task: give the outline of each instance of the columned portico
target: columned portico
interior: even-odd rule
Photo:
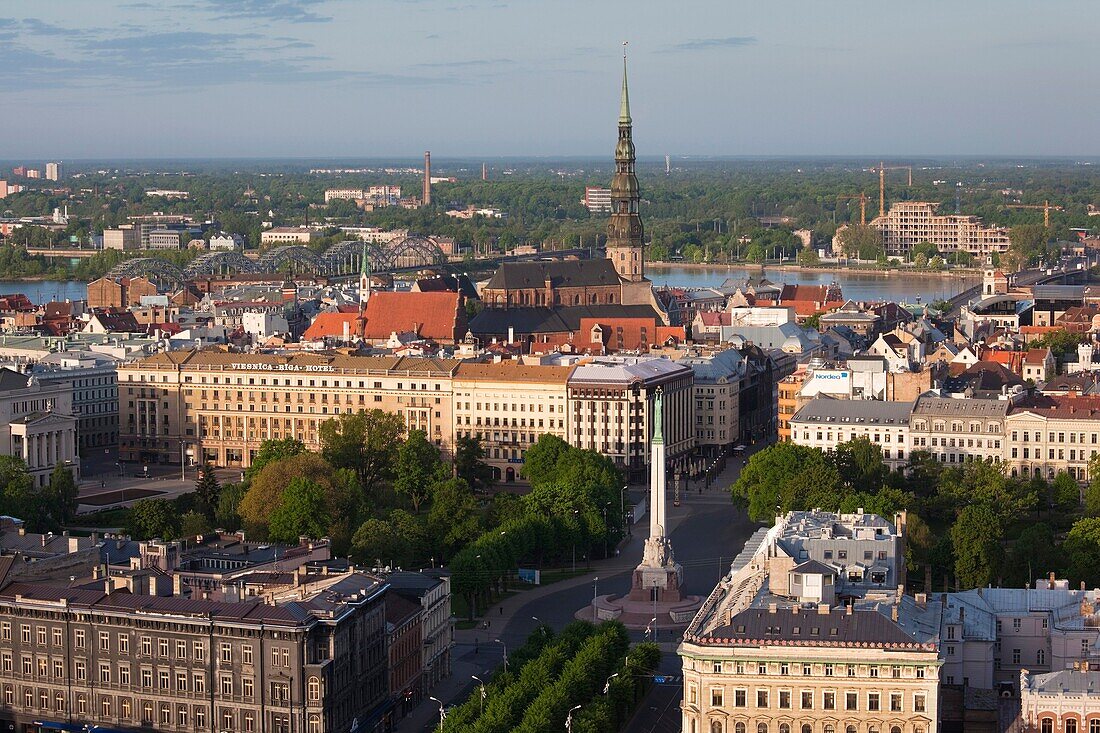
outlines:
[[[9,423],[10,435],[9,454],[21,457],[26,464],[29,473],[34,477],[36,486],[43,486],[48,483],[50,474],[58,466],[70,466],[74,473],[74,478],[79,479],[79,464],[76,447],[76,420],[74,416],[54,413],[36,413],[18,419]]]

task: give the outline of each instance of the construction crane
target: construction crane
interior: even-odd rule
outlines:
[[[868,198],[865,193],[862,192],[857,195],[845,195],[837,196],[837,201],[844,200],[859,200],[860,204],[860,224],[865,227],[866,223],[866,206]]]
[[[1008,204],[1005,204],[1006,208],[1023,209],[1042,209],[1044,213],[1044,226],[1049,228],[1050,224],[1050,210],[1061,211],[1065,211],[1062,205],[1052,204],[1048,201],[1044,201],[1043,205]]]
[[[912,166],[885,166],[881,160],[877,170],[879,174],[879,216],[885,215],[885,172],[888,170],[904,170],[908,171],[908,179],[907,186],[912,187]]]

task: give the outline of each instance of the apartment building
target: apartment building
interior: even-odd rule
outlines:
[[[0,368],[0,454],[13,456],[22,459],[37,488],[47,485],[52,471],[59,466],[71,468],[75,478],[79,479],[79,456],[77,448],[77,421],[72,412],[72,389],[64,384],[54,383],[41,383],[38,379],[7,368]]]
[[[756,531],[692,621],[679,648],[684,678],[681,731],[699,733],[932,733],[938,730],[940,663],[935,622],[914,623],[910,617],[936,613],[935,604],[919,608],[912,602],[902,603],[894,584],[904,581],[904,517],[899,517],[894,525],[880,517],[862,514],[844,515],[816,511],[789,513],[778,518],[774,527]]]
[[[881,447],[884,461],[891,469],[904,468],[910,456],[910,416],[914,407],[914,402],[888,402],[872,400],[844,400],[817,398],[808,402],[791,417],[789,422],[791,441],[796,444],[831,452],[840,444],[858,438],[864,438]]]
[[[228,603],[100,589],[14,581],[0,589],[0,695],[0,725],[13,730],[67,729],[74,723],[108,729],[153,729],[166,732],[239,731],[246,733],[315,733],[348,729],[372,730],[371,718],[387,698],[386,677],[384,583],[369,575],[353,572],[311,579],[271,602]]]
[[[423,641],[420,648],[421,654],[420,667],[421,671],[419,697],[427,697],[439,682],[451,674],[451,654],[454,642],[451,618],[452,610],[451,579],[446,570],[426,570],[421,572],[395,572],[387,575],[388,592],[420,605]]]
[[[979,217],[953,214],[943,215],[935,213],[939,204],[928,202],[899,202],[891,205],[887,215],[874,218],[870,224],[881,232],[887,257],[908,257],[913,246],[924,241],[931,242],[940,252],[963,252],[982,257],[1007,251],[1010,245],[1009,230],[1003,227],[986,227]]]
[[[911,452],[922,451],[930,453],[934,459],[946,464],[961,464],[977,460],[1000,462],[1004,460],[1007,447],[1005,433],[1006,418],[1013,404],[1011,399],[956,399],[940,397],[931,392],[918,397],[913,408],[909,426],[909,444]]]
[[[327,189],[324,193],[324,199],[326,203],[335,200],[356,200],[365,198],[363,188],[344,188],[342,189]]]
[[[1028,670],[1021,670],[1019,685],[1020,689],[1021,707],[1015,730],[1021,733],[1096,733],[1100,728],[1100,674],[1087,666],[1045,673],[1033,673]]]
[[[45,179],[52,181],[58,181],[63,175],[63,167],[61,163],[57,162],[48,162],[45,166]]]
[[[516,480],[523,463],[526,450],[546,433],[568,441],[567,382],[572,366],[524,365],[513,362],[490,363],[464,362],[457,365],[452,380],[454,400],[455,435],[475,436],[481,439],[486,459],[497,481],[511,482]]]
[[[103,249],[126,250],[133,250],[141,248],[141,233],[139,229],[132,224],[124,224],[115,228],[105,229],[103,232]]]
[[[1100,449],[1100,397],[1074,394],[1067,395],[1038,395],[1013,406],[1005,420],[1005,429],[1008,440],[1008,450],[1005,459],[1012,475],[1037,476],[1049,479],[1064,470],[1081,482],[1092,479],[1088,472],[1088,463]]]
[[[609,213],[611,210],[611,191],[609,188],[586,186],[584,198],[581,202],[584,207],[591,213]]]
[[[315,231],[304,227],[274,227],[261,233],[261,245],[308,244],[312,239],[318,235]]]
[[[740,408],[739,399],[742,379],[746,373],[747,362],[735,348],[714,352],[689,351],[677,361],[692,368],[694,375],[693,389],[696,445],[706,455],[715,456],[725,450],[731,449],[740,442]]]
[[[247,467],[261,444],[266,439],[298,438],[312,450],[320,450],[320,424],[341,414],[376,409],[403,415],[408,429],[421,429],[444,453],[451,451],[453,436],[451,377],[457,361],[438,359],[301,354],[290,356],[173,350],[119,367],[120,459],[127,461],[179,463],[185,455],[220,466]]]
[[[664,392],[663,429],[669,465],[674,471],[683,465],[694,448],[696,435],[693,420],[693,372],[691,367],[666,358],[609,356],[578,360],[568,380],[568,443],[581,448],[593,450],[611,458],[633,480],[641,480],[648,469],[650,437],[653,431],[654,398],[657,388]]]
[[[118,443],[118,423],[117,360],[112,357],[91,352],[63,352],[45,357],[30,370],[40,384],[49,385],[56,384],[71,392],[71,410],[76,419],[77,451],[82,455],[89,455],[93,449],[114,448]]]

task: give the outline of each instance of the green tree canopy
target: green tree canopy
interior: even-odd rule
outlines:
[[[405,432],[405,425],[401,415],[376,409],[368,412],[346,413],[322,423],[320,433],[323,457],[335,467],[351,469],[355,472],[364,491],[372,492],[379,482],[393,478],[401,439]]]
[[[951,538],[955,556],[955,574],[960,587],[966,589],[986,586],[996,581],[1001,567],[1003,534],[1001,518],[990,506],[982,504],[971,504],[963,508],[951,530]]]
[[[210,519],[214,518],[219,505],[221,487],[212,465],[207,461],[200,470],[197,478],[195,492],[199,510]]]
[[[817,506],[828,507],[831,502],[835,502],[842,483],[839,472],[820,450],[784,441],[768,447],[754,454],[742,470],[738,479],[731,489],[733,498],[746,506],[751,520],[761,522],[771,522],[777,513]],[[826,498],[826,502],[812,503],[818,498]]]
[[[421,504],[430,495],[433,484],[444,479],[447,472],[440,457],[439,450],[428,440],[425,432],[421,430],[412,430],[405,441],[401,444],[397,452],[396,478],[394,482],[394,490],[410,498],[415,512],[419,512]]]
[[[1062,546],[1063,557],[1068,560],[1068,573],[1071,585],[1082,581],[1089,587],[1097,587],[1100,583],[1100,518],[1090,517],[1075,521]]]
[[[308,452],[303,442],[294,438],[285,438],[283,439],[267,439],[261,443],[245,474],[245,481],[249,480],[257,474],[270,462]]]
[[[480,440],[474,435],[459,435],[455,441],[454,465],[456,476],[466,481],[474,491],[486,492],[493,484],[493,475],[491,467],[484,462],[485,457],[485,451]]]
[[[142,499],[134,503],[128,515],[127,532],[135,539],[149,539],[154,538],[173,539],[179,536],[180,530],[180,516],[175,505],[172,501],[163,499]]]
[[[270,516],[269,535],[273,541],[294,544],[303,536],[315,539],[324,537],[331,521],[326,504],[326,493],[321,484],[301,475],[291,480],[281,495],[278,504]]]

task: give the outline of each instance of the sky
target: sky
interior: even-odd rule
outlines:
[[[0,0],[0,96],[3,100],[0,159],[282,157],[355,158],[415,156],[430,148],[435,156],[607,156],[613,150],[623,47],[628,45],[634,140],[640,156],[1054,156],[1100,156],[1100,98],[1095,89],[1095,3],[1089,0],[874,0],[215,0]]]

